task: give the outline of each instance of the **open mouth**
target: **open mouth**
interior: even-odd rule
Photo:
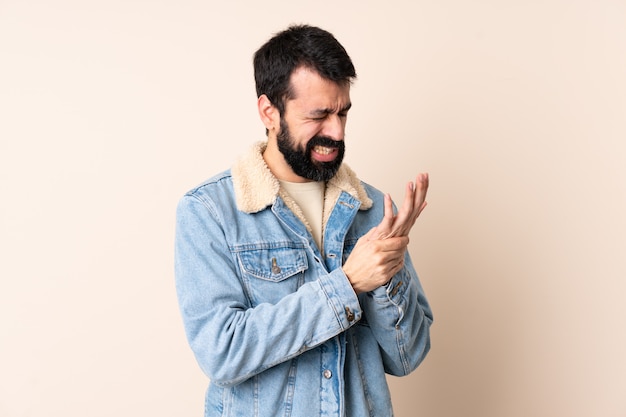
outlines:
[[[337,157],[338,153],[338,147],[332,147],[317,145],[312,148],[312,158],[317,161],[324,162],[328,162],[333,161]]]

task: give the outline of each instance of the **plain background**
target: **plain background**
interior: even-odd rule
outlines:
[[[253,142],[265,136],[256,112],[251,60],[253,52],[274,33],[293,23],[311,23],[332,31],[353,57],[359,77],[352,89],[353,109],[348,120],[347,161],[363,179],[401,199],[404,185],[422,170],[431,173],[429,205],[411,234],[411,252],[435,313],[431,354],[412,376],[390,379],[397,417],[622,417],[626,416],[626,220],[626,3],[622,0],[498,0],[316,1],[71,1],[0,0],[0,417],[201,416],[206,379],[198,369],[185,340],[174,293],[173,240],[175,204],[186,190],[226,167]]]

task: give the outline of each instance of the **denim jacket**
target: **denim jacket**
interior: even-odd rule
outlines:
[[[393,416],[385,373],[398,376],[407,375],[417,367],[429,350],[432,314],[408,254],[403,269],[385,286],[357,296],[341,268],[359,238],[381,221],[383,214],[383,194],[358,179],[345,163],[326,187],[322,251],[317,247],[299,207],[284,192],[265,164],[261,155],[266,143],[260,142],[229,170],[212,178],[189,192],[181,199],[177,211],[176,244],[176,288],[186,334],[197,361],[210,380],[205,400],[205,416],[271,417],[284,416],[298,417],[331,416],[341,417]]]

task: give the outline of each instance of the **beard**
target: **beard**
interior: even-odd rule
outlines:
[[[306,145],[305,149],[298,148],[290,134],[286,123],[281,118],[280,129],[277,135],[277,140],[278,148],[295,174],[306,179],[314,181],[328,181],[336,174],[342,162],[345,152],[345,145],[343,140],[339,141],[334,140],[330,137],[317,135],[311,138]],[[312,149],[317,145],[331,148],[335,148],[339,151],[336,157],[333,161],[326,162],[316,161],[311,157]]]

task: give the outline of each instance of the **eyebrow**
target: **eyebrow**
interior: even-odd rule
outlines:
[[[335,110],[330,108],[325,108],[321,109],[316,109],[311,111],[310,114],[314,116],[319,116],[336,113],[335,112]],[[337,113],[344,113],[348,111],[349,111],[352,106],[351,102],[350,101],[347,105],[337,111]]]

